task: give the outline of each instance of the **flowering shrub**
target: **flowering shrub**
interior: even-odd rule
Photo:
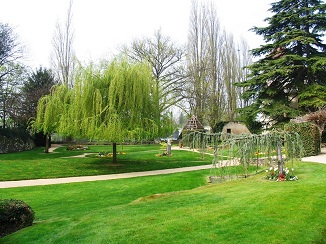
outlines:
[[[266,170],[267,176],[266,174],[266,179],[280,181],[293,181],[298,180],[298,177],[293,174],[294,170],[293,168],[290,170],[287,168],[284,169],[283,172],[279,172],[279,171],[278,167],[270,167],[269,171],[267,168]]]

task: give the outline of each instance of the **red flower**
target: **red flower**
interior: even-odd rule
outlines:
[[[282,173],[278,175],[280,176],[277,178],[281,181],[284,181],[286,176],[284,175],[286,174]]]

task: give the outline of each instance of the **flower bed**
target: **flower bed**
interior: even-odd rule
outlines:
[[[70,145],[68,146],[67,146],[66,150],[72,151],[73,150],[89,150],[89,147],[88,146],[78,145]]]
[[[298,180],[298,177],[294,175],[294,168],[290,169],[286,168],[281,172],[279,171],[278,167],[270,167],[270,169],[266,169],[266,174],[267,172],[266,179],[270,180],[283,181],[293,181]]]
[[[97,157],[106,158],[108,158],[113,157],[113,153],[105,152],[99,152],[97,155]],[[123,155],[127,153],[124,152],[117,152],[117,155]]]

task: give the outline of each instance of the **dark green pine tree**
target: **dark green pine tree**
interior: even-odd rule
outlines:
[[[41,97],[49,94],[52,86],[58,83],[57,82],[51,70],[41,67],[34,72],[32,72],[21,88],[22,101],[22,105],[21,124],[27,124],[30,119],[36,117],[36,112],[38,103]]]
[[[249,67],[251,74],[248,79],[240,85],[247,88],[243,95],[251,104],[243,110],[245,117],[253,119],[259,114],[264,115],[268,122],[279,123],[285,122],[301,113],[317,110],[319,106],[326,104],[326,95],[325,91],[326,79],[326,46],[323,42],[326,26],[326,4],[319,0],[282,0],[271,4],[269,11],[274,15],[264,20],[269,24],[263,28],[255,27],[252,30],[257,34],[263,36],[264,40],[266,44],[252,50],[253,56],[261,58]],[[311,102],[314,98],[318,103]]]

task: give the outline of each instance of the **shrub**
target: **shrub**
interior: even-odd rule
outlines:
[[[285,130],[291,132],[297,132],[300,136],[301,139],[303,143],[303,146],[305,150],[305,155],[303,156],[309,156],[318,155],[320,152],[321,142],[320,133],[318,127],[314,124],[309,122],[306,122],[302,123],[290,123],[286,125],[285,126]]]
[[[35,145],[34,144],[32,140],[27,141],[29,142],[25,142],[20,138],[8,138],[4,136],[0,135],[0,154],[5,153],[17,152],[22,151],[29,150],[33,149]]]
[[[17,152],[21,151],[30,150],[35,147],[35,145],[28,131],[25,129],[21,127],[16,127],[18,128],[0,128],[0,153],[6,153]]]
[[[4,200],[0,200],[0,237],[7,235],[26,227],[32,225],[34,218],[35,214],[33,210],[24,202],[20,200],[6,199],[2,199]]]
[[[22,140],[22,141],[26,143],[27,142],[32,139],[29,133],[25,128],[21,127],[16,127],[14,128],[0,128],[0,135],[7,137],[9,139],[14,139],[18,138]]]

